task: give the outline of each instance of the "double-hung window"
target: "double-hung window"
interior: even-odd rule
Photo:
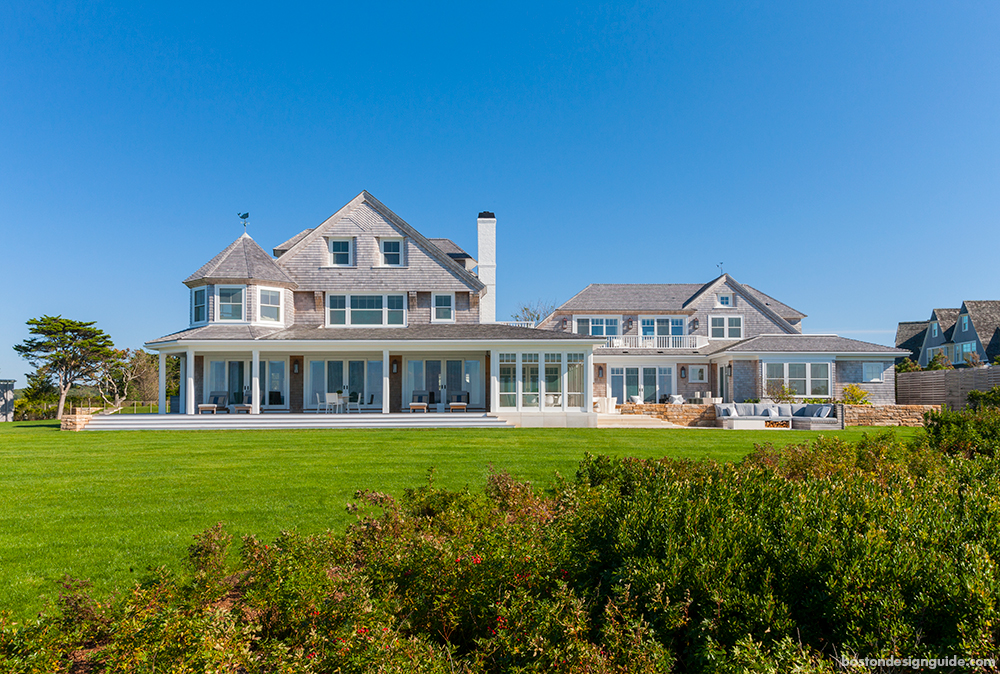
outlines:
[[[450,293],[440,294],[432,294],[432,322],[455,322],[454,301],[454,294]]]
[[[207,288],[201,287],[193,290],[192,295],[192,323],[204,323],[207,319]]]
[[[380,244],[382,256],[382,266],[403,266],[403,239],[381,239]]]
[[[220,286],[218,289],[218,312],[220,321],[244,321],[244,294],[245,288],[242,286]]]
[[[401,326],[406,324],[405,295],[334,295],[327,295],[328,326]]]
[[[712,316],[710,319],[710,337],[713,339],[742,339],[742,316]]]
[[[260,288],[259,292],[259,301],[258,306],[259,320],[265,322],[281,322],[281,289]]]
[[[330,262],[331,266],[353,266],[354,262],[353,257],[353,238],[332,238],[328,240],[330,256]]]
[[[968,331],[969,319],[968,315],[963,315],[961,319],[961,330],[964,332]]]

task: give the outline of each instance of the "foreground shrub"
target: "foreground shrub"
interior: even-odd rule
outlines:
[[[929,411],[925,413],[924,433],[927,442],[930,447],[946,454],[970,458],[975,455],[995,456],[1000,445],[1000,408],[988,405],[983,405],[977,408],[958,411],[949,410],[946,405],[939,411]]]
[[[957,460],[925,445],[906,446],[889,433],[871,434],[855,445],[832,439],[778,449],[762,445],[738,464],[586,457],[573,480],[560,479],[545,493],[503,474],[492,474],[483,493],[441,490],[431,481],[397,499],[385,494],[359,491],[350,507],[358,517],[346,532],[306,536],[287,531],[270,543],[245,536],[233,568],[223,566],[230,540],[221,525],[200,534],[189,552],[189,572],[179,576],[160,571],[102,606],[76,584],[49,616],[24,627],[0,621],[0,653],[11,672],[49,671],[84,657],[108,672],[170,671],[321,672],[831,672],[838,655],[989,657],[996,649],[1000,582],[994,560],[1000,558],[999,462],[988,456]]]

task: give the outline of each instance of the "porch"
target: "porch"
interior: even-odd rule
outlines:
[[[450,413],[433,413],[421,414],[399,413],[326,414],[322,413],[266,413],[257,415],[241,414],[203,415],[166,415],[150,414],[100,415],[90,418],[76,430],[97,431],[136,430],[253,430],[276,429],[397,429],[465,428],[509,428],[514,427],[504,420],[481,413],[454,414]]]

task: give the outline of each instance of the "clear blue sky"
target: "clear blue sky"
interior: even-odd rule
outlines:
[[[805,329],[891,344],[897,321],[925,319],[935,306],[959,306],[963,299],[1000,299],[997,278],[1000,194],[1000,3],[739,2],[374,4],[17,2],[0,5],[0,232],[3,244],[0,378],[23,379],[29,368],[10,348],[27,336],[26,320],[46,313],[97,322],[121,346],[131,347],[186,326],[188,296],[181,281],[243,232],[236,212],[250,211],[250,234],[266,249],[320,222],[365,188],[427,236],[449,237],[475,254],[475,217],[480,210],[495,210],[498,220],[498,318],[507,318],[519,300],[564,301],[590,282],[706,282],[724,270],[807,314]]]

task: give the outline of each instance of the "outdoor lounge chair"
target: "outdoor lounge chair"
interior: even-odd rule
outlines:
[[[465,391],[461,391],[449,394],[449,401],[448,403],[449,411],[454,412],[460,411],[463,412],[467,411],[469,399],[469,392]]]
[[[228,392],[224,391],[213,391],[210,394],[208,403],[203,403],[198,405],[198,414],[213,413],[229,413],[228,403]]]
[[[425,413],[428,411],[428,402],[429,398],[428,391],[424,390],[415,390],[412,395],[412,399],[409,408],[410,412],[421,411]]]

